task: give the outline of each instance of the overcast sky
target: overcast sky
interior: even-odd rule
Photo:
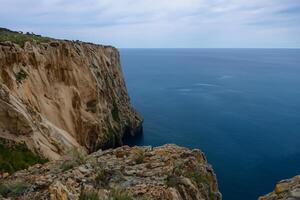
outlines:
[[[226,47],[230,48],[239,47],[265,47],[269,48],[276,47],[300,47],[300,0],[0,0],[0,26],[16,30],[27,31],[58,38],[74,39],[112,45],[119,47],[141,47],[145,48],[156,47],[168,48],[177,47],[193,48]]]

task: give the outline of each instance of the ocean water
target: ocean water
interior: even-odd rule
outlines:
[[[133,104],[144,117],[144,135],[130,142],[131,145],[150,145],[155,146],[167,143],[174,143],[191,148],[200,148],[206,155],[217,175],[220,190],[223,195],[224,200],[254,200],[259,196],[272,191],[277,181],[300,174],[300,50],[266,49],[121,49],[121,59],[128,90]]]

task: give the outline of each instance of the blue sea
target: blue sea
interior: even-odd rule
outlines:
[[[121,60],[128,90],[133,104],[144,118],[144,135],[130,142],[131,145],[149,145],[156,146],[168,143],[173,143],[190,148],[199,148],[204,152],[217,175],[220,190],[224,200],[253,200],[273,190],[277,181],[300,174],[300,50],[294,49],[121,49]]]

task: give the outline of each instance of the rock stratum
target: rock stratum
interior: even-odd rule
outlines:
[[[32,152],[50,160],[58,159],[71,148],[81,148],[89,153],[101,149],[120,146],[124,136],[134,135],[142,131],[142,118],[131,106],[120,65],[120,58],[117,48],[80,42],[50,39],[32,35],[21,34],[4,29],[0,29],[2,36],[16,41],[0,41],[0,139],[3,144],[10,146],[14,144],[24,143]]]
[[[266,195],[259,198],[259,200],[300,200],[300,176],[296,176],[290,179],[283,180],[276,184],[274,191]]]
[[[4,194],[4,198],[10,198],[22,200],[44,199],[57,200],[97,199],[106,200],[112,200],[123,199],[127,200],[136,199],[173,200],[217,200],[221,199],[221,195],[218,190],[217,180],[212,168],[207,162],[203,153],[198,150],[191,150],[173,145],[167,145],[160,147],[133,147],[123,146],[115,149],[101,150],[89,155],[85,158],[80,156],[78,152],[62,160],[53,161],[43,165],[38,164],[26,170],[20,171],[10,176],[3,179],[0,188],[8,188]],[[18,186],[18,193],[13,189]]]

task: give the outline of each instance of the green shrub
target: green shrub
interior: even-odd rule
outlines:
[[[141,149],[140,149],[136,151],[134,157],[135,162],[138,164],[139,164],[143,163],[145,158],[145,154],[143,150]]]
[[[61,167],[62,171],[66,171],[82,164],[84,164],[85,160],[86,160],[86,156],[84,152],[79,150],[76,148],[71,148],[67,153],[65,159],[62,163],[60,169]]]
[[[28,74],[22,69],[17,73],[15,75],[17,82],[22,83],[22,81],[26,79],[28,75]]]
[[[63,172],[67,171],[75,167],[76,167],[76,163],[71,162],[73,161],[67,160],[65,161],[63,161],[60,167]]]
[[[126,192],[121,190],[115,189],[113,190],[112,190],[109,196],[109,200],[133,200],[132,196]]]
[[[100,169],[97,173],[95,180],[97,185],[102,186],[104,187],[108,185],[110,177],[111,177],[111,173],[108,170],[104,169]]]
[[[29,150],[28,149],[25,144],[20,144],[8,147],[1,143],[0,144],[0,172],[7,172],[11,174],[15,172],[16,171],[21,170],[27,168],[32,165],[39,163],[44,163],[48,161],[48,160],[42,158],[34,154]]]
[[[22,182],[5,182],[0,185],[0,196],[7,198],[10,197],[17,197],[23,194],[29,187],[30,186],[26,183]]]
[[[97,192],[91,191],[82,190],[80,194],[79,200],[100,200],[100,198]]]

